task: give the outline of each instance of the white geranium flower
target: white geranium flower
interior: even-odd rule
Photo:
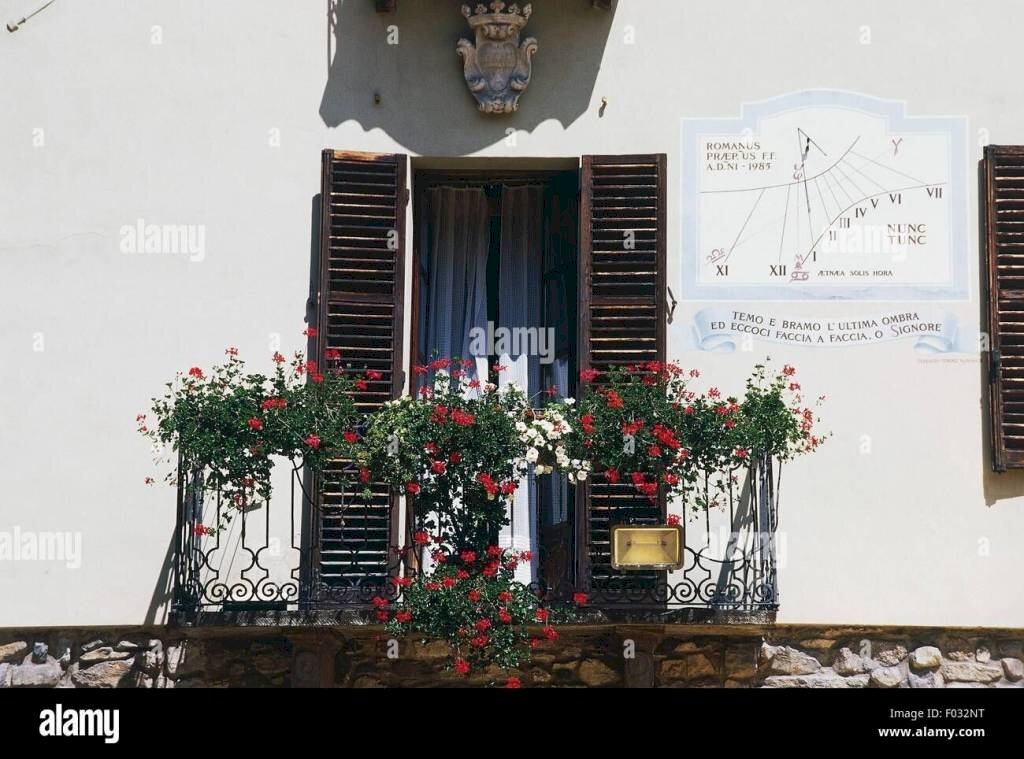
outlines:
[[[530,463],[537,463],[539,456],[539,451],[535,448],[532,447],[527,450],[526,455],[526,460]]]

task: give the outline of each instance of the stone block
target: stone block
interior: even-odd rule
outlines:
[[[910,656],[910,666],[916,670],[921,670],[934,668],[940,666],[942,662],[942,655],[940,650],[934,646],[923,646],[915,649]]]
[[[814,673],[820,670],[821,666],[817,659],[807,654],[787,646],[772,646],[766,643],[761,648],[759,660],[762,673],[769,675],[801,675]]]
[[[1001,661],[1005,677],[1009,680],[1015,682],[1024,679],[1024,662],[1017,658],[1004,658]]]
[[[867,686],[869,676],[865,674],[848,677],[843,677],[827,671],[813,674],[782,676],[771,676],[766,678],[762,687],[769,688],[817,688],[838,689],[863,688]]]
[[[863,657],[852,652],[850,648],[844,647],[836,655],[833,662],[833,668],[836,673],[844,676],[860,674],[865,672],[865,665]]]
[[[941,688],[945,685],[941,674],[935,670],[922,675],[918,675],[911,672],[908,679],[909,687],[914,689],[923,688]]]
[[[894,667],[907,658],[908,653],[907,649],[902,645],[896,644],[894,645],[881,647],[875,657],[884,667]]]
[[[897,688],[903,683],[906,678],[902,668],[895,666],[884,666],[874,670],[869,674],[870,683],[873,687],[884,688]]]
[[[941,665],[940,672],[947,683],[990,683],[1001,679],[1003,675],[1003,667],[998,664],[969,661],[946,661]]]
[[[26,656],[29,650],[28,642],[23,641],[18,641],[0,645],[0,663],[19,662]]]
[[[603,662],[596,659],[586,659],[580,664],[577,676],[583,683],[589,687],[603,687],[619,683],[621,679],[620,674]]]
[[[87,668],[81,668],[72,672],[72,681],[77,687],[96,688],[111,688],[131,686],[136,684],[131,677],[133,668],[132,660],[111,660],[97,663]]]
[[[26,663],[13,668],[11,683],[13,687],[54,687],[59,683],[64,673],[58,661],[52,659],[44,663]]]
[[[92,650],[82,655],[79,660],[80,665],[84,668],[95,664],[101,662],[113,660],[126,660],[132,658],[133,654],[129,652],[116,651],[112,648],[108,646],[104,646]]]

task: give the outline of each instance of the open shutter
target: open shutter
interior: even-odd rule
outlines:
[[[1011,468],[1024,468],[1024,146],[986,146],[982,165],[982,195],[985,209],[984,234],[988,273],[989,333],[991,342],[990,359],[990,396],[994,470],[1001,471]]]
[[[630,156],[584,156],[581,176],[580,299],[579,368],[605,371],[615,365],[628,365],[646,361],[665,361],[666,351],[666,155],[638,155]],[[610,526],[621,523],[658,524],[664,517],[664,503],[652,504],[629,484],[607,484],[598,474],[586,488],[578,488],[577,505],[580,553],[580,580],[588,588],[611,590],[652,586],[660,576],[656,573],[619,573],[611,568]]]
[[[359,411],[371,412],[401,393],[405,379],[402,371],[405,221],[408,196],[406,187],[407,157],[326,150],[323,154],[318,352],[321,365],[325,365],[324,354],[327,349],[339,349],[344,365],[358,375],[371,368],[384,376],[355,397]],[[371,485],[373,496],[367,503],[359,494],[341,492],[340,486],[332,486],[329,471],[317,526],[319,530],[315,544],[317,587],[322,594],[346,601],[367,601],[387,582],[391,546],[398,543],[397,501],[382,482]],[[337,462],[343,469],[349,462]]]

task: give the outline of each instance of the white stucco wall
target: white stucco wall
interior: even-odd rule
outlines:
[[[578,156],[585,153],[663,152],[669,154],[669,282],[678,282],[681,255],[679,123],[682,117],[737,115],[741,104],[815,86],[907,101],[910,114],[969,117],[969,248],[971,300],[950,307],[967,327],[979,328],[975,166],[983,142],[1024,143],[1019,29],[1024,25],[1024,5],[1006,0],[861,0],[855,3],[749,0],[621,0],[613,18],[581,0],[535,0],[529,31],[541,41],[531,87],[514,118],[479,117],[461,79],[453,44],[465,29],[456,1],[401,0],[395,17],[377,17],[369,0],[344,0],[336,40],[328,25],[327,1],[209,0],[59,0],[14,34],[0,32],[3,111],[0,120],[0,531],[68,531],[82,535],[81,567],[41,561],[0,561],[0,626],[134,623],[160,619],[175,506],[171,488],[142,486],[154,468],[133,420],[175,371],[218,361],[230,343],[261,368],[276,334],[286,350],[299,349],[308,289],[312,198],[318,193],[320,149],[326,147],[432,156]],[[830,396],[824,416],[834,435],[821,452],[786,471],[781,520],[787,548],[780,619],[789,622],[1023,626],[1024,473],[991,474],[983,424],[983,360],[975,354],[927,361],[902,342],[827,350],[755,344],[753,352],[724,355],[683,352],[689,320],[703,304],[688,303],[684,292],[670,336],[670,354],[736,392],[752,362],[766,355],[798,365],[805,387]],[[121,254],[120,229],[137,221],[205,226],[205,257]],[[819,317],[850,314],[838,304],[803,303],[792,312]],[[37,5],[29,0],[0,0],[0,20],[16,19]],[[401,44],[387,45],[387,24],[397,24]]]

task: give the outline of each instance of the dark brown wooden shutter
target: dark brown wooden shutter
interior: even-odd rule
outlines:
[[[377,369],[383,376],[354,397],[360,411],[371,412],[402,392],[405,378],[402,371],[405,225],[407,200],[407,157],[325,150],[322,158],[322,212],[318,352],[322,366],[326,349],[339,349],[344,365],[354,374]],[[373,497],[367,502],[354,492],[343,493],[328,474],[320,513],[316,569],[319,588],[343,600],[364,601],[386,582],[391,562],[390,547],[398,543],[396,500],[383,483],[372,484]]]
[[[988,272],[988,289],[990,352],[990,398],[994,469],[1024,468],[1024,146],[986,146],[981,166],[982,182],[981,192],[984,203],[984,234]]]
[[[579,368],[606,371],[613,366],[666,360],[666,155],[636,155],[632,156],[584,156],[582,169],[581,194]],[[579,581],[593,589],[633,588],[656,581],[657,574],[632,573],[620,574],[611,568],[610,527],[616,523],[657,524],[664,518],[664,503],[652,504],[628,483],[607,484],[598,472],[587,487],[578,489],[577,514],[581,553]]]

